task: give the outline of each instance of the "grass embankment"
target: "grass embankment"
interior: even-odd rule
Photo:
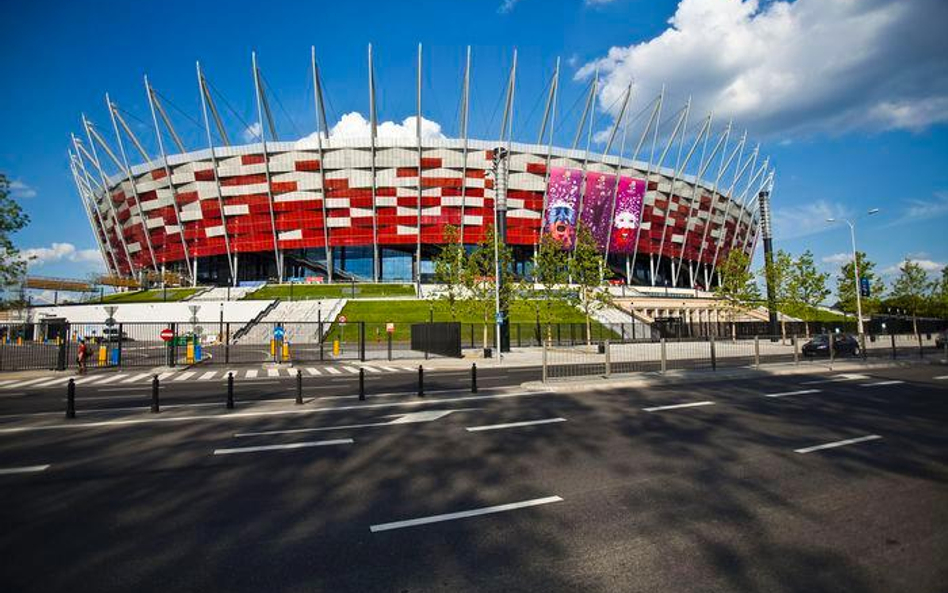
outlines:
[[[327,298],[350,298],[415,296],[415,290],[412,285],[400,284],[359,284],[340,283],[323,285],[315,284],[268,284],[245,296],[243,300],[266,300],[278,298],[286,300],[311,300]]]
[[[410,341],[410,324],[428,322],[433,312],[433,321],[456,321],[462,323],[462,343],[468,344],[470,339],[470,324],[476,324],[475,343],[481,344],[483,316],[463,306],[458,307],[457,317],[453,320],[446,302],[413,299],[381,301],[348,301],[341,314],[347,318],[347,322],[366,322],[366,340],[385,340],[386,323],[395,323],[394,341]],[[532,301],[513,301],[510,308],[510,320],[512,325],[520,324],[527,325],[531,329],[521,328],[525,339],[536,323],[536,314]],[[561,303],[553,305],[553,316],[558,324],[584,324],[585,320],[581,312],[574,307]],[[601,330],[606,338],[611,334],[593,320],[592,336],[598,336]],[[350,325],[345,337],[349,340],[356,338],[357,326]],[[338,338],[339,327],[336,323],[328,339]],[[516,329],[512,327],[512,342],[516,341]],[[492,312],[488,323],[493,324]],[[577,329],[577,338],[581,335],[581,330]]]
[[[806,321],[827,323],[852,321],[854,318],[822,309],[813,307],[794,307],[790,308],[780,308],[781,312],[787,315]]]
[[[106,304],[139,303],[156,302],[169,302],[180,301],[193,295],[202,288],[177,288],[164,291],[161,289],[156,289],[132,292],[116,293],[104,296],[101,300],[97,299],[93,302],[100,302]]]

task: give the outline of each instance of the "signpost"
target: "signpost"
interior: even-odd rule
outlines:
[[[160,338],[166,342],[170,342],[174,338],[174,334],[173,330],[169,328],[164,328],[160,333]]]

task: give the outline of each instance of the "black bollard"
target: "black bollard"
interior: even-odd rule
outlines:
[[[476,363],[472,363],[471,376],[471,393],[477,393],[478,390],[477,385],[477,370]]]
[[[296,379],[296,404],[300,406],[303,402],[302,393],[302,372],[298,368]]]
[[[227,398],[226,405],[227,409],[234,409],[234,382],[233,373],[229,371],[227,382]]]
[[[364,402],[365,398],[365,373],[364,368],[360,367],[359,372],[359,400]]]
[[[159,379],[157,375],[154,375],[152,382],[152,394],[151,413],[159,413]]]
[[[424,373],[423,366],[419,364],[418,371],[418,396],[423,398],[424,394]]]
[[[70,378],[67,385],[67,396],[66,419],[73,419],[76,417],[75,402],[75,384],[74,379]]]

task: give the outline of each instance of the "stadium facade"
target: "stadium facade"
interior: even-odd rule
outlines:
[[[711,115],[688,125],[689,105],[662,117],[664,92],[642,108],[639,128],[632,130],[626,118],[633,89],[628,89],[604,150],[591,148],[584,130],[599,83],[594,80],[575,138],[586,137],[586,147],[565,149],[544,141],[556,111],[558,68],[547,92],[546,107],[537,145],[510,141],[516,57],[509,78],[502,131],[496,141],[467,138],[468,62],[462,94],[461,139],[424,137],[421,130],[421,86],[416,138],[378,136],[370,48],[369,81],[371,131],[365,139],[328,136],[320,81],[314,55],[313,70],[318,132],[297,141],[277,141],[271,110],[254,60],[257,111],[260,142],[231,145],[209,83],[197,67],[207,145],[201,149],[187,151],[162,104],[166,101],[145,81],[158,154],[148,154],[117,106],[107,98],[113,138],[83,116],[84,140],[74,136],[70,157],[74,179],[109,273],[133,278],[145,272],[175,271],[193,282],[217,284],[296,279],[390,281],[428,281],[448,224],[456,227],[465,246],[475,245],[496,223],[514,254],[516,274],[528,274],[541,235],[548,232],[570,249],[579,224],[587,225],[617,278],[633,284],[706,287],[714,283],[716,269],[732,248],[752,253],[757,241],[760,217],[758,195],[772,185],[773,173],[766,160],[728,125],[713,134]],[[141,157],[141,164],[129,164],[133,152]],[[652,162],[637,159],[648,152]]]

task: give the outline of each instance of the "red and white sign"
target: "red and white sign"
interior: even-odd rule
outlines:
[[[395,324],[390,322],[386,324],[386,331],[391,334],[395,332]]]
[[[344,315],[340,315],[338,318],[338,322],[341,324],[346,324],[347,322],[347,317]]]
[[[169,328],[164,328],[160,333],[160,338],[166,342],[170,341],[174,338],[174,334],[173,330]]]

